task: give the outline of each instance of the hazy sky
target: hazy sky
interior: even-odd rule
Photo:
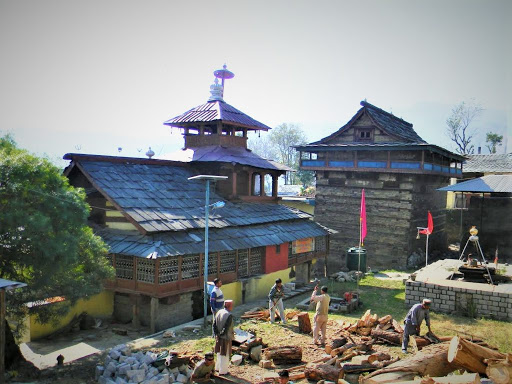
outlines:
[[[416,1],[412,0],[334,1],[146,1],[0,0],[0,132],[11,132],[20,146],[56,160],[69,151],[113,155],[122,147],[121,156],[143,155],[150,145],[158,155],[180,149],[184,141],[176,129],[163,126],[162,122],[206,101],[213,78],[212,72],[226,63],[236,76],[226,84],[225,101],[271,127],[284,122],[299,123],[311,141],[329,135],[349,120],[364,99],[413,123],[418,134],[431,143],[454,149],[445,134],[445,121],[455,104],[473,98],[486,109],[474,126],[479,131],[475,144],[485,147],[485,132],[491,130],[508,136],[508,152],[512,152],[512,0]]]

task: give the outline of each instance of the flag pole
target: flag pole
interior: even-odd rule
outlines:
[[[428,248],[429,238],[429,234],[427,231],[426,246],[426,266],[428,266]]]
[[[359,273],[361,268],[360,267],[361,255],[362,237],[362,218],[360,214],[360,235],[358,251],[358,268],[356,276],[357,276],[357,286],[356,290],[359,295]]]

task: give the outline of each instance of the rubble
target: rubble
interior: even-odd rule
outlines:
[[[172,351],[161,354],[154,353],[150,351],[144,353],[139,351],[133,354],[131,350],[126,344],[121,344],[111,349],[104,362],[103,366],[96,366],[95,379],[99,384],[123,384],[130,383],[153,384],[164,384],[187,383],[190,379],[193,370],[190,366],[193,360],[199,360],[198,356],[179,356]]]

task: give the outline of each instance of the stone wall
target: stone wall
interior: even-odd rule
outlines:
[[[425,249],[425,237],[416,240],[417,226],[427,227],[427,211],[431,210],[434,220],[434,233],[430,238],[430,251],[437,249],[444,250],[446,246],[446,237],[444,233],[445,219],[446,192],[436,192],[437,188],[447,185],[449,179],[445,177],[396,173],[323,171],[318,171],[315,213],[315,221],[330,228],[337,230],[337,234],[331,235],[330,250],[328,261],[328,273],[334,273],[346,264],[346,252],[349,247],[357,246],[359,242],[359,218],[361,195],[361,189],[365,188],[368,233],[364,245],[367,250],[367,266],[374,268],[390,267],[405,268],[408,256],[418,248]]]
[[[432,304],[431,309],[436,312],[451,313],[457,313],[472,317],[484,317],[512,321],[512,290],[508,290],[509,286],[505,285],[492,286],[487,284],[472,283],[459,281],[443,280],[428,283],[424,282],[408,280],[406,283],[406,293],[405,302],[408,308],[419,302],[424,298],[428,298],[432,300]]]

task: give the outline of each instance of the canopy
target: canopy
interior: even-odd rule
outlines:
[[[512,175],[488,175],[441,188],[437,189],[440,191],[463,192],[486,193],[512,193]]]

